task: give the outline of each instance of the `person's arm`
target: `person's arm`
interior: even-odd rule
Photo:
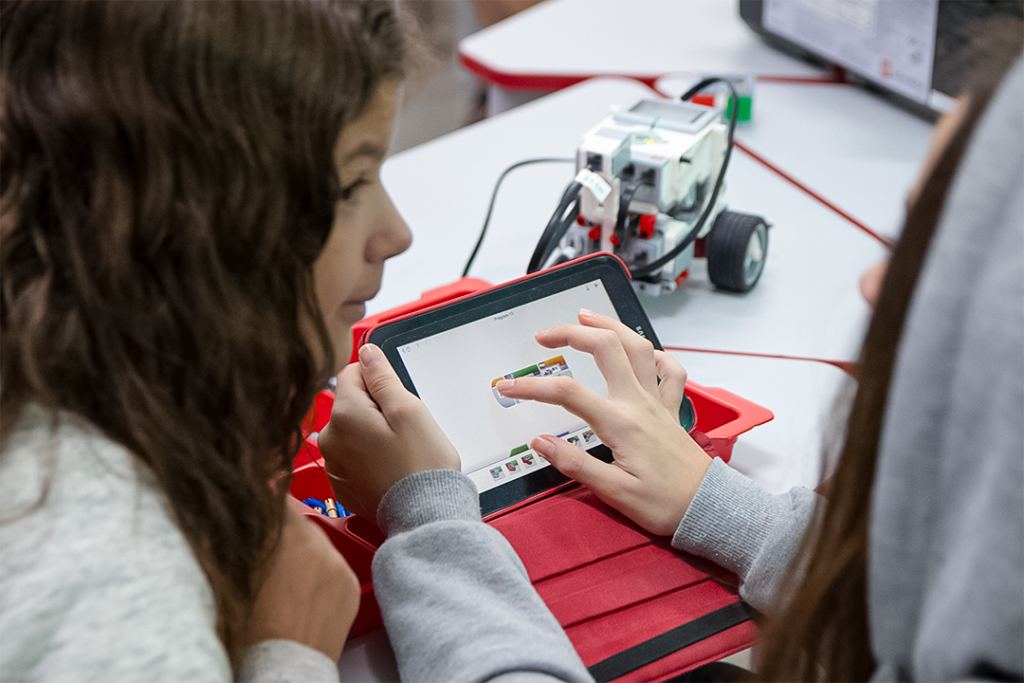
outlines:
[[[782,494],[773,495],[717,458],[710,467],[672,538],[673,547],[711,560],[737,574],[742,582],[740,594],[750,604],[760,611],[771,611],[778,596],[778,589],[810,523],[819,497],[811,490],[799,487]]]
[[[496,385],[502,395],[560,405],[585,420],[614,454],[614,462],[605,463],[589,456],[584,450],[548,434],[533,439],[530,446],[560,471],[588,486],[598,497],[652,533],[673,537],[674,547],[705,557],[737,573],[744,582],[741,592],[752,605],[761,610],[770,608],[779,581],[793,556],[812,516],[816,495],[802,488],[775,497],[718,460],[713,462],[677,422],[687,374],[679,363],[617,320],[581,310],[578,325],[564,325],[536,333],[537,342],[549,348],[569,347],[592,354],[608,384],[608,397],[598,396],[569,377],[505,379]]]
[[[317,437],[337,500],[358,514],[376,520],[388,538],[375,555],[373,566],[375,592],[403,679],[439,681],[488,680],[592,680],[564,632],[534,590],[519,559],[502,535],[481,521],[478,494],[472,482],[459,471],[460,458],[420,400],[405,389],[377,346],[367,345],[360,350],[360,363],[349,366],[338,375],[337,393],[330,422]]]
[[[376,594],[403,680],[496,681],[506,677],[517,680],[587,681],[592,680],[559,624],[538,596],[513,549],[499,532],[480,521],[478,494],[472,482],[462,473],[449,470],[431,470],[410,475],[393,486],[381,502],[377,520],[389,537],[376,554],[373,567]]]
[[[231,681],[232,667],[218,633],[215,601],[209,583],[184,536],[168,512],[167,502],[144,469],[133,462],[133,456],[80,421],[65,417],[54,434],[52,414],[30,406],[0,458],[0,590],[0,668],[6,680],[155,681]],[[256,606],[257,621],[237,673],[244,681],[328,681],[338,679],[336,661],[358,604],[358,585],[344,561],[317,526],[289,514],[273,566],[268,566]],[[332,629],[331,638],[312,637],[320,626]],[[56,449],[52,464],[43,456]],[[43,483],[49,485],[49,495],[42,496]]]
[[[302,505],[291,499],[286,505],[282,529],[277,546],[265,569],[265,575],[253,607],[247,641],[252,644],[246,650],[238,672],[238,679],[243,682],[282,683],[289,681],[335,681],[338,677],[337,662],[359,607],[360,585],[354,573],[320,528],[305,518],[298,510]]]

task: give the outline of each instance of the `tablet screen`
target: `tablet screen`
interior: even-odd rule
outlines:
[[[607,395],[607,386],[591,355],[569,348],[547,349],[534,340],[535,331],[576,321],[580,308],[619,318],[600,278],[533,300],[430,336],[406,341],[396,349],[419,395],[461,456],[462,468],[482,493],[549,466],[547,462],[529,448],[529,441],[541,434],[554,434],[588,450],[601,442],[584,421],[559,407],[528,401],[521,402],[501,396],[494,387],[499,379],[529,376],[568,375],[600,395]]]

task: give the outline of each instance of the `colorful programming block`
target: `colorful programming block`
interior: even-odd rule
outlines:
[[[502,396],[494,386],[503,379],[516,379],[521,377],[540,376],[559,376],[563,375],[573,377],[563,356],[558,356],[505,375],[492,380],[492,392],[500,406],[508,408],[522,402],[518,399]]]

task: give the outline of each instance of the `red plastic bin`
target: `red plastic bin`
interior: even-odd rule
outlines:
[[[304,444],[296,458],[290,492],[304,513],[318,523],[352,567],[362,586],[362,602],[349,636],[355,637],[381,626],[381,616],[373,594],[371,564],[376,549],[385,539],[374,522],[355,516],[343,518],[329,518],[297,502],[311,497],[322,500],[333,496],[314,434],[328,422],[334,397],[331,392],[325,391],[318,395],[303,423]],[[707,434],[722,460],[729,461],[737,436],[774,418],[772,413],[765,408],[720,388],[707,387],[688,381],[684,391],[693,404],[697,420],[695,428]],[[354,348],[358,348],[364,334],[378,324],[466,296],[490,286],[483,280],[464,278],[454,284],[426,292],[419,300],[361,321],[353,330],[355,339]],[[501,512],[493,516],[495,521],[503,517]]]
[[[302,506],[305,513],[323,527],[336,547],[346,558],[362,584],[363,600],[351,633],[354,637],[380,626],[382,622],[372,590],[372,576],[370,567],[375,550],[383,542],[384,537],[374,523],[356,516],[338,519],[326,517],[306,506]],[[766,409],[720,388],[704,387],[692,382],[687,382],[685,392],[693,403],[697,417],[696,428],[708,435],[723,460],[728,461],[731,457],[733,445],[739,435],[772,419],[772,413]],[[300,501],[311,497],[323,500],[333,495],[315,439],[307,438],[303,449],[296,461],[290,493]],[[328,420],[334,395],[329,392],[322,392],[317,398],[308,421],[310,432],[319,431]]]

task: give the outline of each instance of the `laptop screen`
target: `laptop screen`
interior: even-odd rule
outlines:
[[[828,60],[919,103],[928,104],[931,91],[938,10],[938,0],[765,0],[762,18],[764,28],[807,48]]]

